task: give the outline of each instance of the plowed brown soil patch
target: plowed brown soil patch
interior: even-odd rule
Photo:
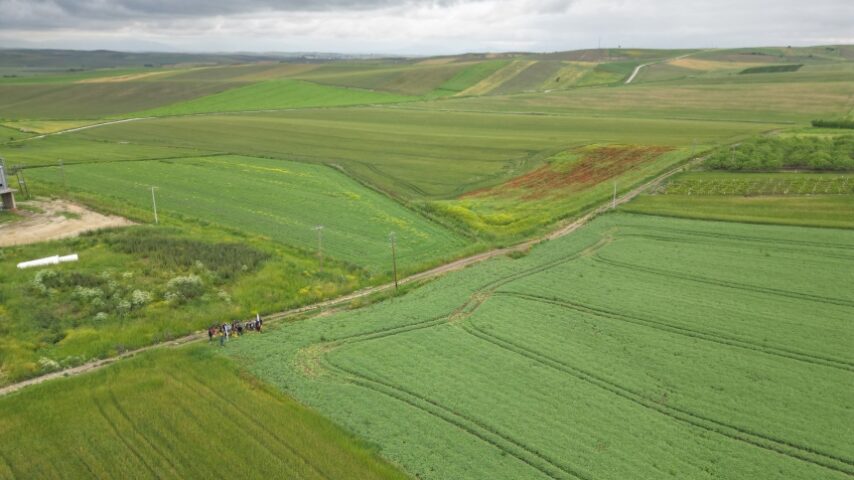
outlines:
[[[520,195],[523,200],[540,199],[554,194],[581,190],[618,176],[671,150],[671,147],[653,146],[607,146],[584,151],[583,156],[580,160],[568,167],[564,167],[560,165],[548,164],[496,187],[467,193],[464,197],[477,197],[499,195]]]

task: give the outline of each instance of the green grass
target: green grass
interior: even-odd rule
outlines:
[[[304,108],[390,103],[412,101],[413,97],[373,91],[327,86],[292,80],[270,80],[232,89],[219,93],[139,113],[140,116],[184,115],[197,113]]]
[[[729,141],[740,136],[771,129],[773,125],[655,119],[576,116],[513,115],[492,113],[430,111],[387,107],[354,107],[346,109],[346,115],[335,109],[301,110],[271,113],[166,118],[110,125],[73,134],[68,137],[165,146],[177,146],[338,165],[357,178],[397,196],[420,199],[452,198],[471,190],[495,185],[537,167],[552,154],[568,148],[594,143],[688,146],[693,142],[708,145]]]
[[[105,198],[107,204],[129,204],[139,209],[151,208],[150,186],[157,186],[157,204],[162,222],[170,223],[170,215],[207,222],[230,229],[267,237],[315,253],[318,240],[313,227],[324,224],[323,249],[326,256],[366,268],[378,274],[391,272],[391,258],[388,234],[396,232],[399,266],[402,272],[408,272],[460,254],[467,247],[461,237],[408,210],[392,200],[359,184],[331,167],[276,160],[235,156],[221,156],[190,160],[113,163],[65,166],[65,181],[72,190],[93,193]],[[40,181],[62,186],[62,171],[55,167],[27,170],[30,186]]]
[[[419,478],[751,478],[846,478],[851,475],[852,412],[847,408],[854,357],[850,348],[854,299],[850,288],[854,235],[851,231],[704,222],[612,213],[570,236],[543,244],[519,259],[503,258],[451,274],[406,295],[359,310],[281,326],[228,350],[260,376],[381,448],[386,456]]]
[[[9,383],[178,337],[219,322],[252,317],[257,312],[270,313],[340,295],[369,284],[373,278],[366,272],[327,258],[322,273],[315,258],[302,252],[276,245],[253,236],[229,234],[216,227],[204,228],[182,225],[178,228],[137,227],[85,235],[79,238],[3,249],[0,262],[0,384]],[[20,270],[15,267],[18,262],[59,254],[78,253],[80,261],[47,268]],[[174,279],[197,277],[189,283]]]
[[[12,143],[2,147],[2,154],[10,166],[33,166],[58,165],[61,160],[66,165],[83,163],[116,162],[159,159],[173,159],[199,156],[219,153],[201,148],[172,147],[167,145],[144,145],[119,141],[106,141],[84,138],[68,134],[63,134],[43,138]]]
[[[0,211],[0,224],[10,223],[18,221],[22,219],[22,217],[18,215],[13,212],[7,211]]]
[[[12,141],[32,136],[34,134],[23,132],[20,130],[6,126],[0,125],[0,144],[8,141]]]
[[[316,413],[242,373],[234,363],[213,354],[208,348],[197,346],[174,351],[150,353],[78,378],[58,380],[0,399],[0,414],[5,419],[0,434],[0,478],[97,478],[279,478],[324,479],[328,478],[403,479],[407,477],[377,456],[374,450]]]

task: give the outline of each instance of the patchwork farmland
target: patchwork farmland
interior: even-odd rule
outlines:
[[[422,58],[285,59],[267,56],[28,51],[0,51],[0,151],[19,211],[0,211],[0,236],[77,221],[84,232],[89,215],[112,215],[124,226],[0,249],[0,478],[262,478],[577,479],[850,478],[854,475],[853,330],[854,154],[850,124],[854,51],[850,46],[684,50],[602,49],[565,52],[476,54]],[[76,253],[80,260],[34,269],[18,269],[19,261]]]

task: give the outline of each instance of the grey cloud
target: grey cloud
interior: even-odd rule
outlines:
[[[73,28],[106,24],[119,25],[123,23],[155,21],[174,18],[199,18],[240,14],[283,12],[319,12],[339,10],[368,10],[395,7],[418,7],[423,6],[446,7],[474,0],[244,0],[240,1],[228,0],[0,0],[0,27],[19,30],[49,28]]]

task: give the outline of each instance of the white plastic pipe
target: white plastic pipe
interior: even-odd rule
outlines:
[[[54,265],[61,263],[72,262],[80,260],[77,253],[63,256],[56,255],[39,259],[23,262],[17,264],[17,269],[23,269],[27,268]]]

